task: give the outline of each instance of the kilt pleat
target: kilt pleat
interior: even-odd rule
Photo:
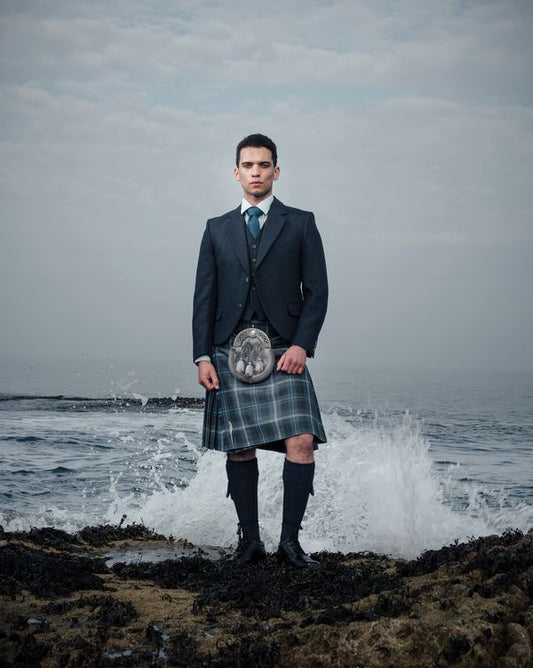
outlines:
[[[327,441],[312,380],[307,367],[302,375],[291,375],[274,370],[268,378],[259,383],[249,384],[236,380],[228,368],[230,341],[220,346],[213,347],[212,360],[217,372],[220,384],[220,390],[207,392],[204,412],[203,435],[202,443],[204,447],[227,452],[234,452],[254,447],[285,452],[284,438],[306,433],[313,434],[315,447]],[[270,340],[277,361],[289,345],[280,337],[275,337]]]

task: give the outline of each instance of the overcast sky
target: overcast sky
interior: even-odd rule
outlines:
[[[0,356],[99,360],[115,356],[148,363],[191,364],[191,301],[198,248],[206,219],[238,206],[241,191],[232,174],[236,142],[253,131],[270,135],[278,145],[281,175],[274,192],[285,203],[315,212],[326,249],[331,288],[330,308],[317,350],[317,365],[348,364],[349,369],[400,367],[533,368],[533,3],[529,0],[292,0],[242,3],[201,0],[126,0],[106,1],[0,0],[1,35],[0,184],[1,227],[0,250]]]

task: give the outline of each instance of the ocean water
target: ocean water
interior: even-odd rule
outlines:
[[[310,499],[300,539],[307,550],[370,551],[411,558],[454,541],[516,529],[527,531],[533,524],[533,374],[457,374],[355,373],[341,382],[320,372],[314,376],[329,441],[316,454],[315,496]],[[144,388],[129,375],[128,383],[116,381],[109,392],[79,394],[79,387],[68,386],[62,396],[9,390],[4,382],[0,387],[0,522],[5,530],[26,530],[31,527],[52,526],[71,531],[93,524],[141,523],[158,532],[201,545],[231,546],[236,541],[236,520],[232,501],[226,497],[225,456],[200,449],[202,408],[180,407],[169,398],[154,400],[156,380]],[[281,519],[283,457],[277,453],[259,452],[260,523],[267,550],[276,549]],[[198,389],[186,392],[200,398]]]

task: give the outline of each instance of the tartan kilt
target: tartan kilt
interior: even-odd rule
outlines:
[[[302,375],[294,375],[274,370],[268,378],[258,383],[249,384],[237,380],[229,369],[228,360],[232,339],[220,346],[215,346],[212,351],[212,361],[216,369],[220,385],[220,390],[206,392],[202,442],[203,447],[226,452],[235,452],[253,447],[285,452],[284,438],[309,433],[314,435],[314,448],[327,441],[311,377],[306,366]],[[277,362],[288,347],[287,341],[279,336],[271,337],[272,348]]]

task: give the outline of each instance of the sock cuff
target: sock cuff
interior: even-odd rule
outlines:
[[[284,484],[300,485],[308,488],[310,494],[314,497],[314,488],[313,483],[315,471],[315,462],[305,464],[295,463],[285,459],[282,477]]]
[[[259,478],[259,474],[257,458],[249,460],[238,461],[232,460],[228,457],[226,461],[226,470],[228,483],[226,493],[226,498],[230,496],[234,498],[233,490],[235,489],[235,485],[247,484],[247,485],[252,483],[256,485]]]
[[[284,464],[283,470],[283,474],[301,476],[307,475],[311,477],[314,475],[315,469],[315,462],[307,463],[296,463],[285,459]]]
[[[251,471],[258,471],[258,464],[257,457],[249,460],[232,460],[228,457],[226,461],[226,470],[237,473],[241,472],[245,473]]]

